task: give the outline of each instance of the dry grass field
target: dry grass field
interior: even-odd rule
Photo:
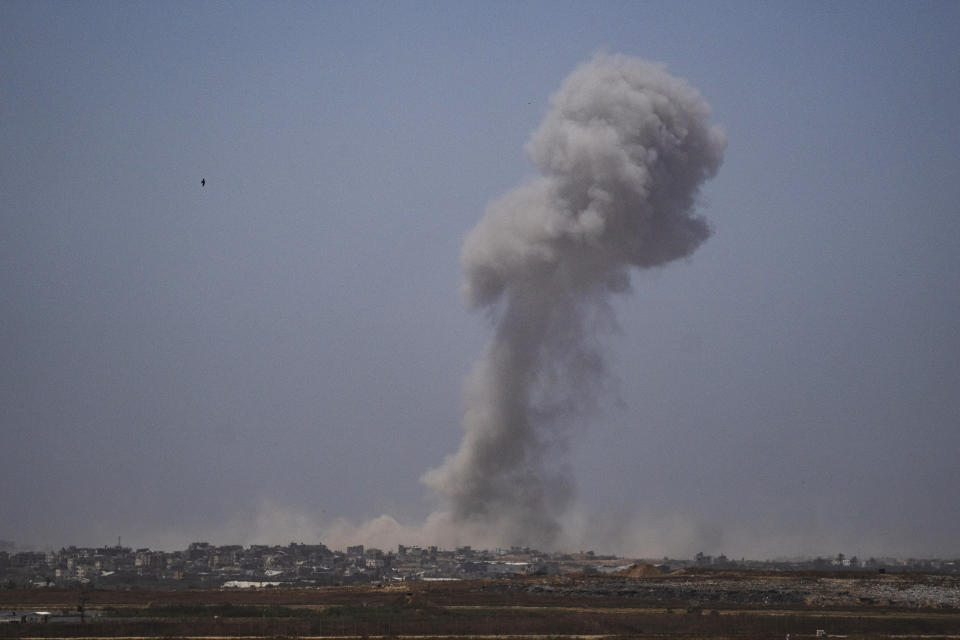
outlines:
[[[960,581],[956,578],[921,575],[834,574],[761,574],[749,572],[694,572],[657,577],[601,576],[563,576],[474,581],[401,583],[382,586],[244,590],[118,591],[0,590],[0,613],[31,611],[74,612],[81,601],[85,604],[85,621],[0,624],[0,638],[193,639],[328,638],[651,638],[670,639],[719,638],[800,640],[817,636],[859,638],[960,638]]]

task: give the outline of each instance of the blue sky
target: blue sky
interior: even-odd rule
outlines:
[[[945,2],[897,3],[78,3],[6,2],[0,5],[0,395],[0,538],[35,545],[108,544],[121,535],[133,545],[174,546],[205,537],[219,543],[318,537],[339,517],[356,524],[385,513],[413,527],[438,505],[418,478],[458,447],[462,382],[491,334],[488,319],[466,311],[459,295],[461,242],[490,201],[537,172],[522,150],[564,77],[599,50],[658,61],[699,89],[729,136],[724,165],[701,196],[715,235],[688,260],[634,276],[632,294],[617,300],[618,333],[603,337],[613,376],[604,410],[573,425],[567,455],[579,510],[636,534],[596,533],[596,545],[630,553],[825,554],[957,554],[960,351],[956,328],[960,258],[960,4]]]

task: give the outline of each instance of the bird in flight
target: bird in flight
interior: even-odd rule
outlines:
[[[204,187],[205,185],[205,178],[202,178],[201,181],[201,186]]]

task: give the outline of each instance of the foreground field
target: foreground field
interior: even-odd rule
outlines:
[[[960,638],[960,584],[956,578],[923,575],[829,574],[771,574],[707,572],[640,578],[620,576],[575,576],[451,582],[404,583],[385,586],[293,589],[176,591],[96,591],[18,590],[0,591],[2,613],[44,611],[76,614],[78,604],[84,604],[84,621],[42,622],[0,625],[0,638],[135,638],[250,639],[287,637],[524,638],[774,638],[795,640],[819,635],[854,638]]]

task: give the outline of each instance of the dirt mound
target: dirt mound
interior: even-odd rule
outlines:
[[[663,577],[664,573],[654,565],[647,563],[635,563],[629,567],[616,573],[616,575],[634,578],[640,578]]]

